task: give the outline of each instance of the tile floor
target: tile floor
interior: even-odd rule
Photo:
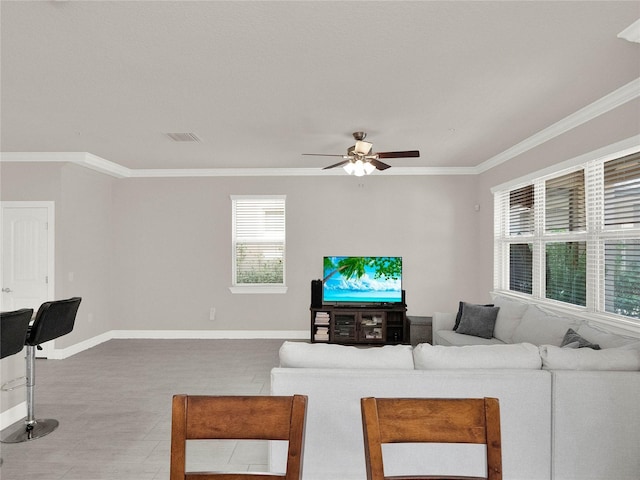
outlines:
[[[270,369],[278,364],[277,351],[284,340],[112,340],[64,360],[36,360],[35,418],[54,418],[60,421],[60,427],[48,436],[20,444],[0,444],[0,454],[4,462],[0,469],[0,479],[9,480],[168,480],[170,443],[171,399],[175,393],[201,394],[252,395],[269,393]],[[267,447],[265,442],[241,442],[217,441],[213,447],[196,442],[188,450],[188,468],[230,471],[252,471],[266,469]]]

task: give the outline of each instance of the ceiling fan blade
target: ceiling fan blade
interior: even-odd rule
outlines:
[[[413,150],[409,151],[386,152],[378,152],[377,154],[378,158],[403,158],[416,157],[420,157],[420,154],[418,150]]]
[[[391,167],[391,166],[378,160],[374,159],[370,160],[370,163],[376,167],[376,169],[381,170],[379,171],[385,170]]]
[[[340,154],[312,154],[304,153],[301,155],[308,156],[323,156],[328,157],[326,156],[335,157],[344,157],[344,155]]]
[[[323,168],[323,170],[331,169],[337,167],[347,164],[351,160],[345,160],[341,162],[339,162],[337,163]]]

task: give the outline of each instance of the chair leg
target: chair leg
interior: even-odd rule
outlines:
[[[27,416],[22,424],[17,428],[8,427],[6,435],[4,430],[0,438],[0,442],[5,443],[19,443],[40,438],[54,431],[58,427],[59,423],[56,419],[35,419],[34,412],[35,363],[35,353],[36,347],[27,345],[26,350],[26,382],[27,404]]]

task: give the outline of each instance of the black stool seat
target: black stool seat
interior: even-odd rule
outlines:
[[[0,312],[0,359],[16,354],[22,351],[26,343],[27,333],[31,319],[33,315],[33,309],[21,309],[16,311],[4,312]]]
[[[50,433],[58,427],[59,423],[56,419],[34,419],[35,351],[37,346],[48,341],[53,340],[69,333],[73,330],[78,309],[81,301],[81,297],[74,297],[69,299],[47,302],[43,303],[37,312],[35,320],[28,330],[24,343],[27,347],[26,364],[27,416],[23,424],[16,429],[10,430],[11,426],[0,437],[0,441],[4,443],[17,443],[39,438]]]

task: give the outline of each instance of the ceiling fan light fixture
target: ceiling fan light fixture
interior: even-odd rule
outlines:
[[[359,159],[355,160],[352,159],[343,166],[346,173],[359,177],[370,174],[377,169],[376,167],[368,161],[364,161]]]
[[[366,136],[366,132],[354,132],[353,136],[356,141],[354,145],[348,147],[346,155],[328,154],[302,154],[304,155],[321,156],[340,157],[343,161],[324,167],[323,171],[341,166],[348,175],[362,176],[371,174],[376,170],[384,171],[392,166],[380,161],[380,159],[407,158],[413,158],[420,157],[419,150],[398,151],[373,152],[373,143],[363,141]]]
[[[355,143],[354,149],[354,153],[362,155],[366,155],[370,153],[372,149],[372,143],[359,140]]]
[[[369,162],[365,162],[364,165],[364,170],[367,175],[371,174],[372,173],[376,170],[376,168],[373,164]]]
[[[343,167],[346,173],[350,175],[353,174],[355,169],[353,161],[348,161]]]

